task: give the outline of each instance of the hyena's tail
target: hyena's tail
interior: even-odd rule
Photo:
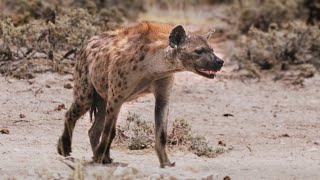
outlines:
[[[106,104],[103,98],[99,95],[95,89],[94,89],[92,98],[92,102],[90,110],[90,122],[93,122],[93,116],[95,120],[96,119],[98,112],[100,115],[100,112],[105,112],[106,106]]]

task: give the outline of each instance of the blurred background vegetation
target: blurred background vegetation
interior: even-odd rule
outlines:
[[[214,38],[224,50],[228,62],[238,65],[235,71],[246,77],[262,77],[263,73],[272,74],[274,79],[292,78],[298,82],[302,79],[313,76],[320,68],[320,0],[179,0],[175,1],[167,0],[126,0],[122,1],[110,0],[0,0],[0,73],[20,78],[33,78],[35,73],[50,71],[62,73],[71,73],[74,62],[74,56],[84,43],[90,37],[103,31],[113,30],[126,24],[141,20],[149,20],[179,24],[190,25],[190,31],[204,31],[211,28],[215,28],[217,32]]]

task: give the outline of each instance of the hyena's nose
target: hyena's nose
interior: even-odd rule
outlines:
[[[222,66],[224,63],[225,62],[221,59],[217,57],[216,58],[216,62],[221,68]]]

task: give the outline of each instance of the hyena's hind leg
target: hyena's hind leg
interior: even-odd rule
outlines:
[[[72,137],[76,122],[82,116],[89,110],[93,99],[93,91],[94,89],[89,79],[88,78],[85,67],[84,66],[82,71],[77,70],[77,66],[76,68],[76,73],[79,73],[75,76],[74,87],[74,101],[68,111],[66,112],[65,117],[64,129],[63,133],[59,139],[58,143],[57,148],[59,154],[65,156],[69,156],[71,151]]]
[[[103,130],[104,126],[106,111],[106,103],[104,99],[94,90],[93,99],[90,112],[91,119],[92,119],[92,115],[94,115],[93,123],[88,133],[89,135],[91,147],[93,152],[95,152],[97,146],[98,146],[100,139],[101,134]]]
[[[75,125],[78,119],[88,111],[90,106],[85,104],[83,104],[77,101],[74,101],[71,106],[65,115],[65,118],[64,129],[63,133],[59,139],[58,143],[57,148],[59,154],[65,156],[69,156],[71,151],[71,149],[72,137]]]

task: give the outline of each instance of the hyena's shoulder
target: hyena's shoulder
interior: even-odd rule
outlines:
[[[139,23],[125,28],[119,31],[119,36],[123,38],[129,37],[132,36],[140,35],[142,39],[147,39],[152,42],[153,41],[155,41],[163,39],[167,39],[171,30],[173,27],[173,26],[169,24],[160,23],[154,22],[144,21]]]
[[[142,54],[155,53],[160,50],[168,46],[168,38],[171,30],[173,26],[169,24],[160,23],[144,21],[139,23],[114,31],[105,32],[99,35],[92,37],[86,44],[79,53],[81,57],[89,63],[96,60],[107,60],[118,59],[124,56],[133,55]]]

